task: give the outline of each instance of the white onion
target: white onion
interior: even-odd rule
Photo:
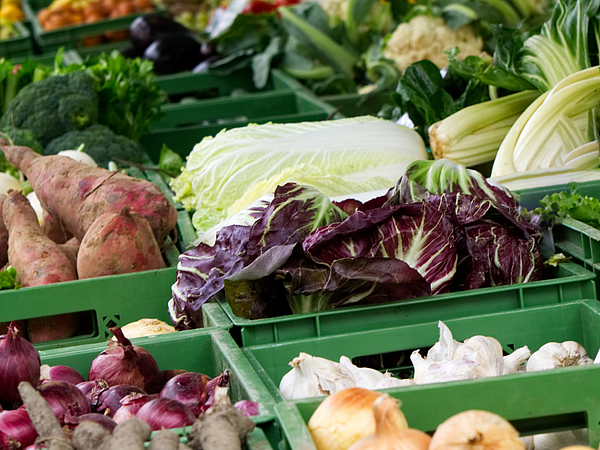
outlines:
[[[9,190],[23,191],[23,189],[19,181],[14,177],[6,173],[0,173],[0,193],[7,194]]]
[[[92,166],[97,167],[97,164],[91,156],[84,152],[76,150],[65,150],[58,153],[59,156],[65,156],[69,158]]]

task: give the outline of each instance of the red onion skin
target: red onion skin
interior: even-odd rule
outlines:
[[[17,387],[20,381],[27,381],[34,387],[39,386],[40,370],[41,363],[39,353],[32,344],[20,336],[20,331],[12,321],[6,335],[0,336],[0,402],[5,409],[12,409],[21,402],[20,396]]]
[[[150,395],[144,394],[134,393],[126,396],[121,399],[120,402],[123,405],[114,413],[113,420],[117,423],[122,422],[131,418],[134,418],[141,407],[145,404],[151,401]]]
[[[188,372],[185,370],[164,370],[159,372],[154,376],[149,379],[146,384],[146,393],[151,394],[160,393],[165,384],[172,378],[182,373]]]
[[[97,412],[103,413],[112,418],[114,415],[122,405],[120,402],[124,397],[133,393],[138,393],[147,395],[145,391],[137,386],[129,385],[119,385],[117,386],[112,386],[101,394],[99,398],[100,404],[97,409]]]
[[[114,327],[109,329],[116,337],[117,341],[109,341],[108,348],[100,353],[93,361],[88,374],[88,380],[104,379],[108,382],[110,386],[125,384],[133,385],[145,389],[147,383],[159,373],[158,364],[149,352],[138,346],[132,345],[130,341],[125,337],[119,327]]]
[[[17,409],[0,413],[0,433],[4,433],[17,442],[20,443],[20,448],[28,446],[34,443],[38,435],[29,417],[28,412],[24,409]]]
[[[107,416],[99,413],[91,413],[85,414],[77,417],[79,425],[82,422],[87,420],[96,422],[103,426],[111,433],[112,433],[117,424],[114,420]]]
[[[89,402],[92,411],[95,411],[98,407],[100,403],[99,397],[105,390],[109,389],[108,383],[104,380],[95,380],[93,381],[85,381],[76,385],[77,388],[85,395]]]
[[[64,415],[69,411],[71,415],[77,416],[85,414],[91,413],[91,408],[88,400],[84,394],[74,385],[63,381],[53,381],[39,385],[38,390],[42,396],[48,403],[57,418],[64,425]]]
[[[192,411],[197,418],[202,411],[202,407],[205,403],[207,399],[207,385],[210,379],[207,375],[194,372],[186,372],[170,379],[163,388],[160,393],[160,397],[176,400],[188,406]]]
[[[144,421],[149,424],[152,430],[156,430],[185,427],[191,425],[195,419],[193,412],[185,405],[175,400],[164,398],[159,398],[149,402],[142,406],[136,415],[136,418]]]
[[[40,380],[42,384],[52,381],[64,381],[74,385],[76,385],[86,381],[81,374],[74,369],[68,366],[60,365],[52,366],[47,371],[42,371],[41,378]]]

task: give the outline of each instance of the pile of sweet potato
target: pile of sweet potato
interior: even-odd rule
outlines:
[[[65,281],[157,269],[165,267],[161,247],[168,235],[174,230],[177,220],[176,209],[157,186],[147,181],[81,163],[62,156],[42,156],[27,147],[9,146],[2,140],[0,145],[8,161],[27,177],[44,210],[44,218],[41,226],[29,202],[20,192],[12,191],[0,198],[2,220],[0,224],[0,265],[8,263],[16,269],[18,283],[22,286],[36,286]]]

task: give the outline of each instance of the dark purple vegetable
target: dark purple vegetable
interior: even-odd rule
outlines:
[[[200,52],[201,43],[193,36],[177,34],[175,35],[167,35],[156,38],[145,50],[143,57],[148,60],[154,63],[154,72],[159,75],[175,73],[192,69],[204,59]]]
[[[202,411],[202,407],[205,403],[207,399],[207,385],[210,378],[206,375],[194,372],[186,372],[171,378],[164,386],[160,393],[160,397],[176,400],[188,406],[197,418]]]
[[[74,428],[80,423],[87,420],[95,422],[101,425],[106,428],[111,434],[117,424],[117,422],[106,415],[98,413],[92,413],[84,414],[77,416],[71,415],[69,411],[65,417],[65,424],[71,426],[69,427]]]
[[[160,393],[165,384],[172,378],[182,373],[188,372],[185,370],[175,370],[167,369],[160,372],[150,379],[147,384],[145,390],[150,394]]]
[[[25,339],[21,337],[20,331],[14,322],[11,322],[6,335],[0,336],[0,403],[6,409],[10,409],[17,405],[21,402],[20,396],[17,389],[19,382],[26,381],[35,387],[39,384],[41,362],[39,354],[33,345]]]
[[[259,411],[258,408],[258,404],[259,403],[247,400],[242,400],[235,403],[234,407],[243,413],[244,416],[249,417],[258,415]]]
[[[131,24],[129,29],[130,33],[130,39],[134,48],[141,54],[156,39],[163,36],[175,34],[182,35],[188,35],[195,36],[192,31],[180,23],[163,15],[154,13],[149,13],[137,17]]]
[[[76,385],[77,388],[85,395],[89,402],[91,407],[92,411],[96,410],[100,403],[99,397],[101,393],[108,389],[109,387],[108,383],[104,380],[99,380],[89,381],[85,381]]]
[[[41,383],[46,383],[52,381],[64,381],[76,385],[80,383],[85,382],[85,380],[81,374],[74,369],[68,366],[60,365],[54,366],[42,365],[41,370],[40,379]]]
[[[130,385],[119,385],[111,387],[100,394],[99,401],[100,403],[97,409],[98,412],[104,413],[113,418],[113,416],[122,405],[119,401],[128,395],[135,393],[147,395],[147,393],[142,389],[136,386]]]
[[[178,401],[166,398],[159,398],[144,404],[137,413],[136,418],[145,422],[154,430],[177,428],[184,427],[192,424],[195,419],[193,412],[185,405]]]
[[[131,59],[142,56],[143,52],[138,51],[135,47],[131,46],[133,47],[127,47],[120,50],[121,55],[122,55],[127,58]]]
[[[38,387],[38,391],[49,405],[57,419],[63,424],[68,410],[71,416],[77,416],[90,413],[91,409],[89,402],[86,397],[75,385],[62,381],[52,381],[43,384]]]
[[[113,417],[114,421],[118,423],[122,422],[131,418],[134,418],[141,407],[152,400],[149,395],[145,394],[136,393],[132,393],[127,395],[120,400],[121,406],[115,413]]]
[[[88,380],[94,380],[103,379],[111,386],[115,386],[125,384],[137,386],[142,389],[145,389],[145,385],[159,372],[158,365],[150,353],[141,347],[134,345],[124,336],[120,327],[114,327],[109,329],[116,337],[118,341],[109,341],[108,348],[100,353],[93,361],[88,374]]]
[[[22,448],[34,443],[36,438],[38,435],[29,417],[28,412],[24,409],[15,409],[17,410],[4,411],[0,413],[0,450],[2,447],[2,443],[8,441],[7,437],[19,444],[18,447],[11,447],[14,448]]]

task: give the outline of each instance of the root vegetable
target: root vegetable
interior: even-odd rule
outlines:
[[[124,206],[129,206],[132,211],[142,214],[149,222],[157,241],[161,245],[168,234],[175,228],[177,220],[177,211],[157,186],[150,182],[81,163],[62,156],[42,156],[27,147],[8,146],[4,140],[0,140],[0,145],[8,161],[24,173],[37,195],[43,208],[54,217],[59,219],[73,235],[82,240],[86,232],[95,220],[104,213],[121,211]]]
[[[119,213],[112,212],[103,214],[91,225],[83,239],[80,246],[77,261],[77,271],[80,279],[90,278],[165,268],[165,264],[162,255],[151,228],[145,217],[140,214],[129,211],[129,207],[125,206]]]
[[[153,437],[149,445],[148,450],[179,450],[179,443],[180,445],[179,436],[177,434],[168,430],[162,430],[157,432]]]
[[[46,211],[42,211],[42,219],[41,226],[43,233],[56,243],[61,244],[65,243],[72,238],[72,234],[69,232],[61,221],[54,218]]]
[[[97,450],[110,439],[111,433],[102,425],[96,422],[88,420],[81,421],[75,429],[71,438],[71,442],[76,450]]]
[[[106,442],[102,449],[103,450],[145,450],[144,442],[150,438],[151,432],[150,426],[146,423],[140,420],[133,418],[120,423],[114,430],[111,439]]]
[[[80,316],[76,313],[68,313],[58,315],[36,318],[27,320],[27,332],[28,340],[33,343],[45,342],[72,337],[76,332],[80,322]]]
[[[80,242],[77,238],[73,237],[63,244],[59,244],[61,249],[69,259],[72,263],[75,268],[77,265],[77,257],[80,246]]]
[[[23,286],[38,286],[77,279],[75,268],[69,259],[56,243],[43,234],[38,222],[37,217],[29,202],[21,192],[11,191],[8,197],[4,202],[2,212],[4,222],[9,232],[8,247],[8,255],[10,263],[17,271],[17,282]]]
[[[59,422],[54,415],[51,408],[41,395],[27,382],[21,382],[18,386],[18,390],[24,405],[35,428],[39,436],[38,441],[46,443],[48,450],[74,450],[66,437]]]
[[[216,400],[212,407],[195,421],[190,432],[188,444],[194,450],[241,450],[247,434],[253,430],[255,426],[254,422],[250,419],[246,417],[232,405],[227,394],[227,388],[217,388]]]

